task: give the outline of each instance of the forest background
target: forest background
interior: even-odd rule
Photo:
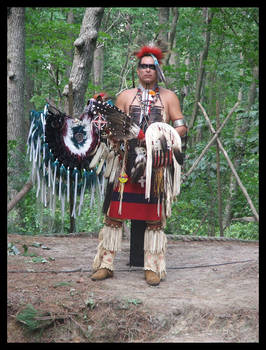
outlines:
[[[218,128],[238,100],[239,105],[223,129],[219,137],[239,176],[254,206],[258,211],[259,189],[259,137],[258,66],[259,9],[255,7],[206,8],[196,7],[177,8],[173,7],[116,7],[102,9],[93,50],[89,53],[91,61],[85,92],[80,101],[81,109],[76,108],[75,113],[80,115],[87,101],[95,92],[106,91],[114,100],[119,91],[131,87],[136,76],[131,73],[136,70],[136,61],[132,53],[144,44],[157,41],[167,50],[163,68],[167,81],[167,87],[175,92],[179,98],[183,112],[189,124],[189,133],[185,164],[182,170],[183,175],[189,170],[213,136],[197,102],[201,103],[210,119],[214,129]],[[26,154],[26,142],[30,124],[29,115],[31,110],[43,110],[47,98],[63,111],[67,108],[67,97],[66,88],[71,72],[74,68],[75,40],[79,37],[84,19],[94,8],[54,8],[29,7],[25,8],[7,8],[8,25],[8,89],[13,82],[17,82],[20,97],[14,93],[8,93],[8,170],[8,203],[30,181],[31,165]],[[258,239],[258,223],[223,154],[215,141],[193,171],[183,182],[178,200],[173,204],[172,215],[168,220],[165,232],[169,234],[185,235],[224,236],[245,239]],[[8,214],[8,233],[34,234],[45,233],[68,233],[70,222],[68,211],[62,219],[59,204],[53,214],[48,205],[45,209],[36,196],[36,188],[32,187]],[[76,232],[98,232],[102,225],[101,202],[91,207],[88,193],[82,214],[76,220]],[[12,60],[9,53],[16,50],[17,72],[11,69]]]

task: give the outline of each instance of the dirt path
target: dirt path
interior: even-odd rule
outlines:
[[[8,235],[8,242],[12,242],[19,250],[21,254],[8,257],[8,342],[178,342],[258,342],[258,243],[222,242],[195,242],[169,241],[167,253],[167,279],[155,287],[148,286],[144,279],[142,268],[128,267],[129,255],[129,243],[126,239],[122,245],[122,251],[118,253],[115,262],[116,271],[113,279],[95,282],[90,280],[91,266],[98,242],[96,238],[86,236],[68,237],[55,237]],[[46,312],[52,322],[49,327],[41,331],[27,332],[16,319],[16,315],[24,309],[27,304],[32,304],[36,310]],[[23,255],[23,244],[27,250],[28,257]],[[35,257],[28,256],[34,253]],[[76,272],[64,272],[76,270]]]

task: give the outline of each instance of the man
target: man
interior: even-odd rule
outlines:
[[[187,127],[182,114],[178,98],[174,92],[158,86],[157,81],[164,78],[159,65],[163,56],[162,51],[158,48],[144,46],[136,55],[139,60],[137,70],[139,81],[139,87],[122,91],[115,102],[117,107],[131,116],[139,129],[136,137],[124,145],[127,153],[125,171],[119,179],[120,183],[114,190],[105,220],[105,224],[99,235],[100,241],[92,268],[97,271],[91,276],[91,280],[101,280],[113,276],[113,263],[116,252],[121,248],[122,228],[122,222],[126,219],[146,221],[146,228],[144,238],[144,265],[145,279],[149,285],[158,285],[166,274],[165,259],[166,237],[163,231],[163,207],[156,197],[151,197],[148,202],[145,198],[145,193],[143,171],[145,164],[145,133],[148,127],[154,122],[171,123],[181,137],[187,133]],[[123,188],[123,196],[121,196],[121,188]]]

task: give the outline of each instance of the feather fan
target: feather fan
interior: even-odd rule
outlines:
[[[122,111],[118,107],[110,105],[106,102],[98,101],[93,100],[91,104],[91,112],[94,114],[102,113],[105,118],[107,122],[107,128],[116,138],[121,139],[127,139],[130,135],[130,130],[132,126],[132,120],[130,116]]]

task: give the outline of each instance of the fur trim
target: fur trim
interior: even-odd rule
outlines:
[[[146,151],[144,147],[135,147],[135,152],[137,156],[136,157],[134,166],[131,171],[131,179],[132,183],[137,183],[140,178],[144,175],[146,164]]]

